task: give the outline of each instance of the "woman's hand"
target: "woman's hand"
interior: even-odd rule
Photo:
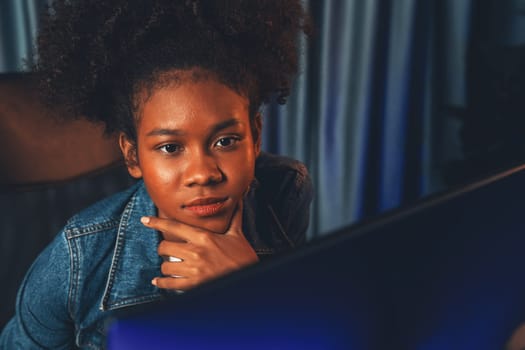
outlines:
[[[153,279],[152,283],[159,288],[181,290],[187,290],[203,282],[210,280],[258,261],[257,255],[246,239],[242,231],[242,200],[233,217],[228,231],[224,234],[213,233],[206,230],[183,224],[174,220],[155,217],[146,217],[141,220],[144,225],[162,232],[165,239],[158,245],[158,254],[163,257],[176,257],[183,260],[179,262],[172,262],[165,259],[161,266],[161,272],[166,277],[158,277]]]

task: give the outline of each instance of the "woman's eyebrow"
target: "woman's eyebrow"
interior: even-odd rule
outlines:
[[[146,134],[146,136],[183,136],[187,134],[186,132],[178,129],[164,128],[155,128]],[[232,118],[225,121],[219,123],[215,125],[211,128],[211,134],[214,134],[224,129],[241,124],[239,120],[235,118]]]
[[[184,136],[186,133],[184,131],[176,129],[162,128],[156,128],[146,134],[146,136],[167,136],[165,135],[174,136]]]

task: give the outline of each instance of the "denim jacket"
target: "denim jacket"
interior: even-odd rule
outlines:
[[[70,219],[51,244],[40,254],[27,273],[18,292],[16,314],[6,326],[0,337],[0,349],[71,349],[75,348],[100,349],[105,347],[105,329],[112,313],[118,309],[161,299],[167,294],[150,283],[153,278],[161,275],[160,268],[162,260],[156,252],[161,238],[157,232],[140,224],[140,217],[146,215],[156,215],[156,209],[145,189],[144,182],[140,181],[129,189],[99,202]],[[288,158],[262,153],[256,164],[256,182],[244,199],[243,226],[244,234],[260,258],[284,251],[304,242],[309,219],[309,209],[313,192],[311,182],[304,165]]]

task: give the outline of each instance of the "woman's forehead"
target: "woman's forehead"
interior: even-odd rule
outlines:
[[[153,128],[168,129],[183,129],[200,127],[210,127],[214,124],[219,124],[227,120],[236,119],[242,124],[249,124],[249,104],[247,99],[225,85],[213,79],[194,82],[193,80],[183,80],[178,84],[172,84],[154,89],[147,100],[143,102],[141,110],[140,125],[147,129]]]

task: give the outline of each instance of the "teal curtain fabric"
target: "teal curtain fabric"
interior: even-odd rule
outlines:
[[[38,26],[38,14],[46,3],[46,0],[2,0],[0,3],[0,73],[7,73],[22,72],[27,70],[27,64],[32,62],[34,51],[34,40]]]
[[[438,166],[444,155],[437,148],[444,134],[458,132],[437,118],[438,105],[444,102],[436,87],[443,88],[443,79],[435,79],[447,59],[461,56],[466,45],[451,47],[458,42],[457,37],[443,35],[450,27],[462,30],[459,40],[466,38],[470,12],[470,1],[414,0],[333,0],[324,2],[312,1],[308,3],[313,15],[317,32],[311,44],[303,49],[306,53],[302,63],[302,72],[287,105],[282,108],[271,104],[266,110],[264,147],[270,151],[294,157],[306,162],[314,180],[316,192],[309,236],[313,238],[357,221],[400,206],[443,188]],[[450,85],[461,83],[462,73],[448,81]],[[450,50],[444,53],[435,48]]]

